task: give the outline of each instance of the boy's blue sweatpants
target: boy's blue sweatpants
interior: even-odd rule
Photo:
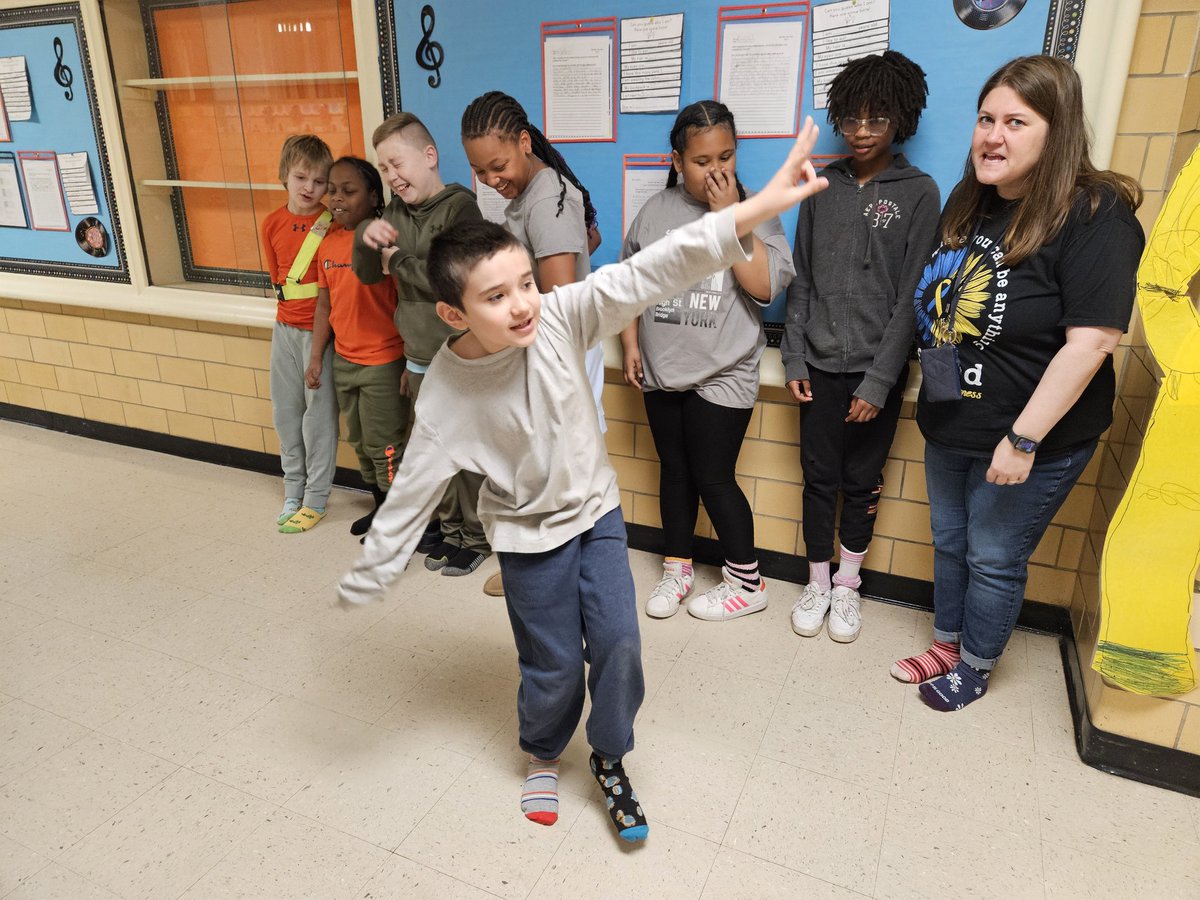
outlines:
[[[592,528],[555,549],[540,553],[498,553],[506,600],[519,658],[521,681],[517,697],[521,748],[541,759],[560,757],[578,725],[584,703],[585,663],[589,665],[586,682],[593,702],[587,723],[587,742],[602,756],[618,758],[633,748],[633,721],[645,695],[634,583],[629,566],[624,522],[619,507],[601,517]]]

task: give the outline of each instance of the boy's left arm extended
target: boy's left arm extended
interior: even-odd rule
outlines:
[[[669,298],[713,273],[729,267],[734,262],[747,260],[753,245],[749,237],[742,239],[737,238],[733,211],[732,207],[717,213],[710,213],[646,247],[621,262],[604,266],[591,274],[583,281],[554,288],[558,304],[576,342],[589,347],[606,337],[618,333],[647,307]]]
[[[940,196],[936,185],[930,178],[927,190],[919,199],[913,211],[906,237],[906,251],[897,284],[897,293],[890,317],[872,363],[853,395],[877,407],[882,408],[908,357],[914,340],[916,327],[913,297],[923,269],[935,245],[935,236],[940,213]]]
[[[337,590],[339,603],[344,606],[359,605],[382,600],[387,589],[404,571],[419,540],[452,478],[458,471],[433,430],[418,417],[400,466],[394,477],[393,486],[376,515],[364,542],[363,552],[352,568],[340,579]]]

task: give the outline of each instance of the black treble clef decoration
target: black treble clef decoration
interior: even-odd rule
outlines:
[[[64,96],[68,101],[73,101],[73,90],[71,86],[73,82],[73,72],[63,61],[64,46],[62,40],[56,36],[53,40],[53,46],[57,61],[54,70],[54,80],[65,89]]]
[[[441,82],[440,67],[444,60],[444,51],[441,44],[430,39],[432,34],[435,22],[435,14],[431,5],[426,4],[421,11],[421,19],[422,37],[416,50],[416,61],[421,68],[434,72],[427,79],[431,88],[437,88]]]

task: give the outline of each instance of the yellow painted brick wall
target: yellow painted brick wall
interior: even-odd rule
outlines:
[[[280,451],[272,423],[269,387],[270,330],[0,298],[0,402],[272,454]],[[344,440],[338,447],[338,465],[357,470],[357,459]]]
[[[1151,743],[1200,754],[1200,689],[1172,700],[1137,696],[1109,687],[1090,667],[1100,627],[1100,562],[1106,531],[1137,461],[1160,376],[1136,316],[1124,343],[1113,427],[1098,451],[1099,465],[1097,483],[1087,520],[1071,610],[1091,720],[1100,728]],[[1137,215],[1148,233],[1176,176],[1200,140],[1200,0],[1144,0],[1111,165],[1116,170],[1140,179],[1147,199]]]

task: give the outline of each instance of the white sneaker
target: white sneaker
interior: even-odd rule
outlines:
[[[707,621],[723,621],[751,614],[765,609],[767,605],[767,595],[765,581],[760,576],[760,585],[757,591],[750,592],[738,581],[732,578],[726,569],[722,567],[724,579],[715,586],[688,601],[687,610],[690,615]]]
[[[831,639],[843,643],[853,642],[861,632],[862,622],[860,608],[860,595],[858,591],[847,586],[835,585],[831,593],[831,608],[828,624],[828,632]]]
[[[646,603],[645,610],[647,615],[656,618],[667,618],[673,616],[678,610],[682,601],[692,591],[692,581],[680,575],[671,574],[664,571],[664,575],[652,591]]]
[[[798,599],[793,606],[791,616],[792,629],[796,634],[807,637],[815,636],[821,631],[826,613],[830,609],[831,593],[823,589],[816,582],[811,582],[806,585]]]

